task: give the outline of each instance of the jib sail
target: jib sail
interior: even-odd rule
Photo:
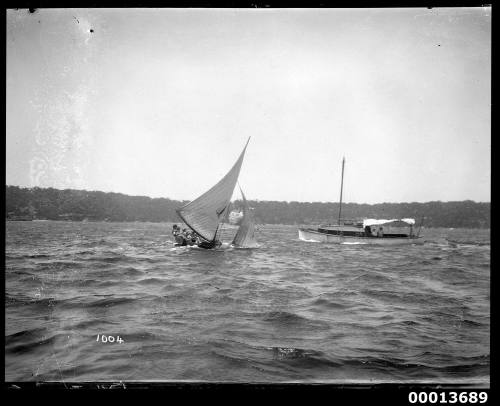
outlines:
[[[240,186],[240,191],[242,195],[243,201],[243,218],[241,222],[238,230],[234,238],[232,243],[235,247],[246,248],[252,248],[258,246],[257,242],[254,236],[255,229],[253,217],[247,201]]]

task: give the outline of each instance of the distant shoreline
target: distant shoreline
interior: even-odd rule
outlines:
[[[47,188],[22,188],[15,186],[6,186],[6,208],[5,215],[7,220],[21,221],[40,220],[104,222],[181,222],[175,210],[188,202],[161,198],[153,198],[141,196],[130,196],[118,193]],[[386,203],[372,204],[342,203],[343,219],[384,218],[415,218],[417,228],[422,220],[425,228],[455,228],[490,229],[491,203],[467,201],[449,202],[434,201],[423,203]],[[339,204],[335,202],[330,203],[310,202],[291,202],[247,200],[252,208],[256,222],[262,224],[308,225],[332,223],[337,220]],[[237,200],[232,203],[233,209],[240,209],[241,201]]]

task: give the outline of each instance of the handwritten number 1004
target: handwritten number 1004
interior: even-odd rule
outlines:
[[[96,341],[98,342],[100,341],[104,343],[112,343],[116,342],[118,343],[122,343],[125,341],[119,337],[121,336],[117,336],[116,339],[114,336],[110,336],[102,335],[98,334],[97,337]]]

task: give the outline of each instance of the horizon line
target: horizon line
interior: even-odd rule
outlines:
[[[62,189],[49,186],[48,187],[32,186],[10,185],[6,184],[6,187],[18,187],[24,189],[52,189],[64,191],[65,190],[88,192],[110,193],[119,194],[130,197],[144,197],[152,199],[166,199],[174,201],[186,202],[187,201],[192,201],[188,199],[176,199],[168,197],[155,197],[144,195],[132,195],[121,192],[83,189],[66,188]],[[393,202],[389,201],[374,203],[343,202],[343,204],[373,205],[382,204],[410,204],[414,203],[421,204],[437,202],[444,203],[462,202],[469,201],[476,203],[486,203],[491,204],[491,201],[478,201],[470,199],[464,199],[462,200],[449,200],[445,201],[441,200],[415,201],[410,202],[406,201]],[[263,202],[267,202],[306,203],[339,204],[339,201],[308,201],[286,200],[276,200],[254,199],[247,199],[248,201]],[[234,201],[243,200],[241,199],[235,199]]]

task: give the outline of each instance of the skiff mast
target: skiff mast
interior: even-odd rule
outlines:
[[[339,209],[338,222],[339,227],[341,224],[341,217],[342,199],[343,185],[344,169],[345,161],[345,157],[343,157],[342,164],[342,171],[341,180],[340,199]]]

